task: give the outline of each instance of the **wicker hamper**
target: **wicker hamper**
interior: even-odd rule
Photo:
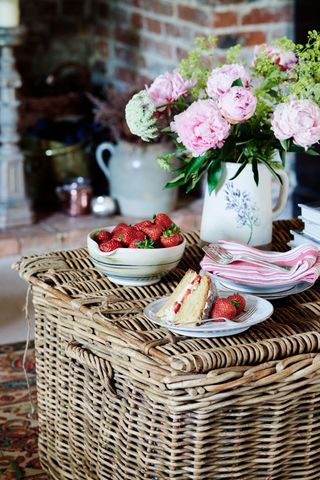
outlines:
[[[36,348],[40,459],[44,469],[54,480],[226,480],[233,479],[256,480],[320,480],[320,293],[318,284],[308,291],[274,302],[275,312],[272,318],[237,336],[208,339],[178,337],[152,325],[142,314],[143,307],[157,297],[170,293],[188,266],[197,268],[202,255],[196,233],[189,233],[186,253],[178,268],[156,285],[145,287],[120,287],[112,284],[93,268],[85,248],[22,259],[18,264],[20,275],[31,283],[36,317]],[[285,250],[290,228],[299,228],[299,221],[275,222],[274,249]]]

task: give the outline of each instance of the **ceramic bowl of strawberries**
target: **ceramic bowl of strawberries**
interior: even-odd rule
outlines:
[[[158,213],[151,219],[147,219],[132,225],[123,223],[90,232],[87,237],[87,244],[90,257],[96,268],[112,282],[120,285],[135,286],[151,285],[158,282],[162,277],[177,266],[184,253],[186,242],[178,227],[166,213]]]

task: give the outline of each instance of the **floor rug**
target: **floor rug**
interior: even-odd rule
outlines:
[[[27,383],[23,369],[23,358],[25,343],[19,343],[7,345],[0,345],[0,476],[1,480],[49,480],[42,470],[39,463],[37,446],[38,432],[36,413],[32,414],[31,401],[36,408],[36,383],[34,353],[34,346],[32,341],[27,354],[26,363],[30,388],[30,395],[28,390]]]

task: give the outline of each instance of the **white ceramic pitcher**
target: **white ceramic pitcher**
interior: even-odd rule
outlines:
[[[208,186],[206,189],[201,222],[200,237],[204,242],[213,242],[219,240],[233,240],[256,246],[261,246],[269,244],[272,238],[272,220],[278,216],[285,206],[288,198],[289,180],[285,170],[276,170],[283,182],[279,186],[279,194],[275,207],[272,206],[272,175],[264,164],[258,164],[259,180],[259,186],[255,184],[251,165],[247,165],[235,180],[230,180],[235,174],[239,167],[236,163],[224,162],[223,167],[223,180],[220,187],[209,195]]]
[[[109,181],[110,189],[110,195],[117,200],[122,215],[136,217],[149,217],[158,212],[168,212],[174,209],[177,198],[177,189],[165,189],[164,187],[167,182],[172,179],[172,175],[168,171],[161,169],[156,160],[157,155],[158,156],[171,150],[162,144],[140,145],[124,141],[120,141],[117,145],[107,142],[102,143],[97,147],[96,154],[96,159],[99,166]],[[103,153],[106,149],[110,154],[110,158],[106,164],[103,157]]]

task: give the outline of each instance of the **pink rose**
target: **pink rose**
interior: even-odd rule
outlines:
[[[170,125],[171,129],[178,134],[178,139],[195,157],[203,155],[208,150],[222,147],[224,140],[228,137],[230,129],[230,125],[221,115],[215,102],[211,100],[200,100],[193,103],[183,112],[175,116],[173,121]]]
[[[306,99],[300,100],[292,100],[287,103],[279,104],[276,108],[271,119],[271,125],[276,138],[280,140],[284,140],[292,138],[294,143],[305,148],[306,149],[320,140],[320,109],[318,105],[311,101]]]
[[[266,44],[262,44],[255,47],[254,52],[254,58],[253,65],[257,56],[265,56],[270,57],[271,61],[279,66],[280,70],[286,71],[290,71],[297,62],[297,58],[294,52],[285,50],[279,47],[275,47]]]
[[[252,117],[255,112],[257,100],[254,94],[249,90],[242,87],[237,87],[235,86],[219,98],[218,103],[219,110],[226,120],[232,124],[237,124],[245,121]]]
[[[244,65],[238,64],[227,64],[219,68],[212,70],[207,82],[207,86],[206,90],[209,97],[214,98],[218,97],[223,94],[227,92],[231,87],[234,81],[240,78],[244,87],[246,88],[250,86],[250,77],[243,66]]]
[[[157,77],[153,82],[150,87],[146,87],[146,90],[156,106],[160,106],[177,100],[181,95],[185,95],[191,87],[195,85],[196,81],[191,79],[185,81],[177,69],[172,72],[168,72],[164,74]]]

